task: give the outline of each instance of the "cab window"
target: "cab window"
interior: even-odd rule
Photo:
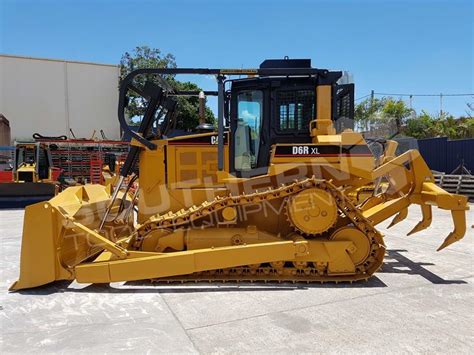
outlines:
[[[277,94],[277,100],[278,130],[281,132],[307,132],[309,123],[314,117],[314,105],[315,99],[313,90],[298,90],[294,91],[279,91]]]
[[[260,140],[262,120],[263,100],[263,95],[262,91],[256,90],[244,91],[238,94],[237,101],[237,125],[234,137],[234,166],[236,171],[244,171],[254,169],[257,165],[258,153],[260,145]]]

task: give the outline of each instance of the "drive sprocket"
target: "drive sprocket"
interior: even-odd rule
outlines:
[[[323,233],[332,227],[336,222],[338,215],[338,211],[336,203],[333,196],[328,191],[318,188],[309,188],[289,197],[286,206],[286,210],[288,221],[295,231],[308,236],[312,236]]]

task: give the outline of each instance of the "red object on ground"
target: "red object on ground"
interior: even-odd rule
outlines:
[[[11,171],[0,171],[0,182],[12,182],[13,180],[13,172]]]

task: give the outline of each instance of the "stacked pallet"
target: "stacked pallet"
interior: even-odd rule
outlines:
[[[436,184],[451,193],[459,194],[467,196],[470,200],[474,200],[474,176],[470,175],[457,175],[439,174],[435,174],[434,176]]]

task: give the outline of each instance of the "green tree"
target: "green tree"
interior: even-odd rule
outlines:
[[[462,134],[462,138],[474,138],[474,117],[464,117],[464,116],[459,118],[459,120],[458,131]]]
[[[407,120],[404,132],[405,135],[419,139],[433,137],[437,135],[436,123],[433,117],[429,115],[424,109],[418,117],[409,119]]]
[[[193,130],[199,123],[199,98],[196,96],[184,97],[178,97],[178,112],[176,126],[177,128],[185,130]],[[173,79],[168,81],[175,90],[190,91],[200,91],[199,86],[191,82],[181,82]],[[211,109],[207,105],[205,114],[207,123],[215,124],[215,117]]]
[[[377,121],[379,114],[385,103],[385,98],[380,99],[376,98],[372,99],[369,98],[362,101],[355,106],[355,120],[368,124]]]
[[[444,136],[451,139],[474,138],[474,118],[464,117],[455,118],[454,116],[448,114],[444,114],[440,116],[433,116],[423,110],[421,114],[417,117],[408,119],[404,128],[404,134],[419,139],[425,138],[440,137]]]
[[[440,118],[441,119],[436,120],[436,124],[438,136],[445,136],[451,139],[474,138],[474,119],[467,117],[463,117],[455,118],[454,116],[447,114]]]
[[[170,53],[164,54],[158,49],[145,46],[135,47],[133,51],[124,53],[120,61],[120,78],[122,79],[127,75],[134,70],[144,68],[176,68],[175,57]],[[199,107],[199,99],[196,97],[179,97],[177,109],[177,124],[175,128],[189,130],[195,128],[199,123],[199,117],[198,113]],[[127,112],[130,124],[135,125],[139,124],[137,117],[142,116],[144,112],[143,99],[136,94],[130,91]],[[197,85],[189,82],[180,82],[171,75],[165,75],[161,78],[166,80],[171,87],[175,90],[201,90]],[[144,75],[136,78],[135,84],[139,86],[144,84],[146,80],[151,80],[161,86],[162,84],[156,75]],[[206,107],[206,121],[209,123],[215,123],[215,118],[212,111]]]
[[[176,68],[175,57],[171,54],[164,54],[158,49],[152,49],[147,46],[135,47],[131,52],[124,52],[120,61],[120,80],[124,79],[129,73],[137,69],[146,68]],[[139,123],[133,118],[143,115],[144,111],[142,98],[131,90],[129,93],[129,100],[126,112],[129,118],[129,123],[133,125],[138,125]],[[135,78],[135,85],[142,86],[148,79],[159,83],[155,76],[140,76]]]
[[[396,100],[390,97],[385,100],[382,110],[383,117],[386,121],[390,121],[394,120],[397,128],[397,132],[401,132],[402,126],[405,122],[414,112],[411,108],[407,107],[404,101],[400,99]]]

